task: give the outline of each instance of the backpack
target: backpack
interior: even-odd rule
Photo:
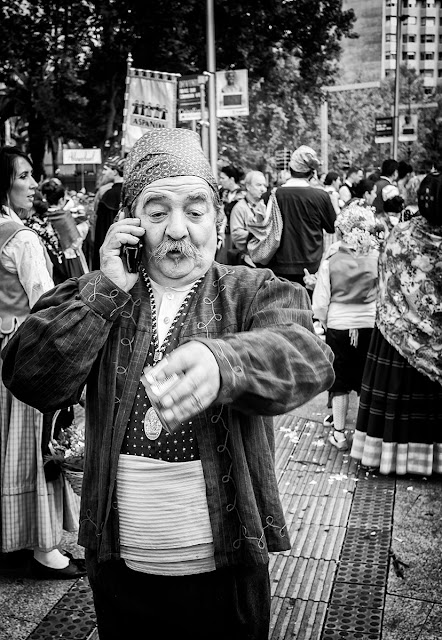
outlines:
[[[418,204],[420,214],[426,218],[431,225],[442,225],[442,174],[438,172],[431,172],[422,181],[418,190]]]

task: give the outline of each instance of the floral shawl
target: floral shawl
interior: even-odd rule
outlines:
[[[431,379],[442,384],[442,227],[432,226],[421,216],[417,216],[396,226],[391,233],[379,257],[379,292],[376,323],[386,340],[417,370]]]
[[[36,214],[32,214],[29,218],[24,221],[26,226],[34,230],[42,240],[49,254],[57,260],[61,265],[63,257],[63,254],[60,247],[58,236],[54,230],[47,217],[41,218]]]

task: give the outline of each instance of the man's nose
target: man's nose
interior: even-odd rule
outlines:
[[[176,240],[188,236],[187,220],[185,214],[183,210],[173,210],[169,217],[167,226],[166,230],[166,234],[170,237]]]

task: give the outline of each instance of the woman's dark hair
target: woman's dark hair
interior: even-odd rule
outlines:
[[[331,171],[327,173],[324,180],[324,185],[326,186],[330,185],[339,178],[340,178],[340,176],[337,172],[333,171]]]
[[[13,146],[5,146],[0,149],[0,205],[8,204],[8,195],[12,187],[16,171],[16,160],[20,157],[25,159],[32,166],[32,162],[26,154],[17,147]]]
[[[64,197],[65,193],[65,189],[58,181],[52,180],[48,180],[41,185],[41,191],[50,206],[57,205],[60,199]]]
[[[401,196],[397,195],[384,201],[384,211],[388,213],[400,213],[404,208],[404,200]]]
[[[233,178],[237,184],[243,177],[243,172],[238,169],[232,165],[229,165],[222,167],[220,171],[230,178]]]
[[[368,178],[364,178],[354,188],[356,197],[361,198],[363,198],[366,192],[371,193],[372,190],[375,185],[375,183],[372,179]]]
[[[398,166],[398,180],[400,180],[410,173],[412,173],[413,169],[412,165],[406,162],[407,161],[400,160]]]

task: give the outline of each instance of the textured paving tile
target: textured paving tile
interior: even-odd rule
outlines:
[[[19,612],[17,612],[17,617],[8,615],[2,611],[0,622],[0,640],[26,640],[36,625],[31,622],[22,620],[19,616]]]
[[[434,605],[430,602],[389,595],[387,594],[385,605],[383,628],[383,640],[429,640],[430,636],[425,637],[421,634],[428,620]],[[440,626],[438,635],[434,637],[438,640],[442,637]]]

